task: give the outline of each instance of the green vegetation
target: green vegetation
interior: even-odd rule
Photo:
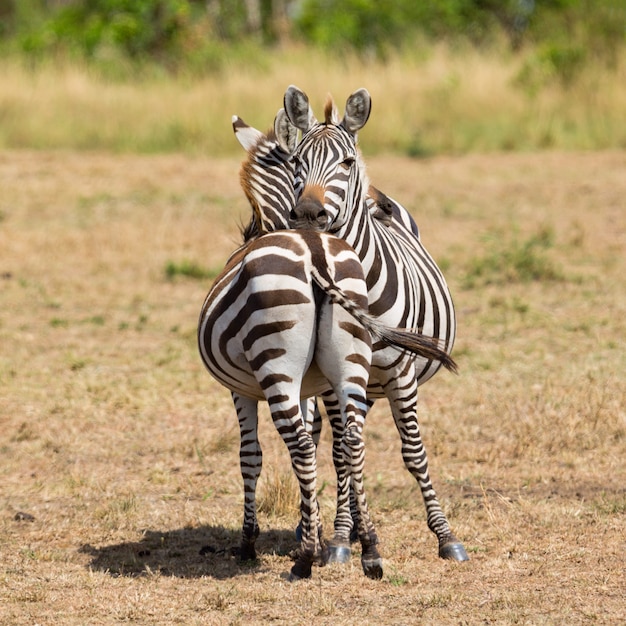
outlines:
[[[553,246],[554,234],[553,230],[549,228],[542,228],[537,233],[522,241],[515,236],[511,238],[503,237],[501,233],[490,234],[485,244],[485,253],[469,260],[463,285],[467,288],[473,288],[489,284],[502,284],[520,282],[563,280],[563,273],[545,252]]]
[[[318,112],[328,91],[334,94],[340,107],[349,89],[366,85],[374,99],[375,113],[362,135],[365,154],[395,152],[418,158],[447,153],[550,149],[581,150],[626,147],[626,129],[622,118],[626,105],[626,4],[609,0],[545,0],[541,2],[459,0],[379,2],[352,0],[340,3],[323,0],[259,0],[255,2],[216,0],[70,0],[63,2],[0,0],[0,76],[0,148],[68,149],[155,153],[178,151],[217,155],[240,154],[228,121],[236,113],[260,128],[269,127],[288,84],[294,83],[308,91]]]
[[[166,263],[165,270],[165,275],[167,279],[171,280],[178,276],[201,280],[202,279],[211,279],[215,278],[218,272],[213,270],[202,267],[195,261],[184,260],[179,262],[169,261]]]
[[[223,55],[224,49],[247,39],[264,46],[295,39],[334,51],[347,49],[384,58],[392,49],[414,46],[416,40],[458,42],[465,41],[477,46],[487,46],[504,39],[513,50],[529,44],[549,45],[557,64],[570,65],[572,57],[588,54],[615,62],[615,49],[625,43],[626,6],[614,0],[425,0],[418,2],[411,0],[345,0],[340,3],[330,0],[93,0],[70,0],[62,3],[40,0],[1,0],[0,10],[3,20],[0,35],[12,41],[28,55],[62,53],[90,58],[115,55],[136,60],[148,58],[170,69],[182,67],[197,60],[210,61],[204,69],[216,69],[212,62]]]

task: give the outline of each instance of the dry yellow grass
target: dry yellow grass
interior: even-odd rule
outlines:
[[[90,68],[78,65],[26,67],[10,59],[0,60],[1,89],[0,94],[0,148],[102,149],[123,152],[157,152],[182,151],[220,156],[237,153],[229,125],[232,114],[242,115],[247,122],[265,130],[282,104],[282,95],[289,84],[295,83],[309,94],[315,111],[321,112],[328,91],[342,108],[348,93],[365,86],[373,96],[374,114],[361,136],[370,153],[399,152],[410,155],[546,148],[572,149],[625,148],[626,130],[622,120],[626,102],[626,47],[616,53],[617,62],[613,72],[592,61],[572,86],[564,89],[555,73],[532,61],[534,50],[513,57],[505,51],[481,52],[471,49],[453,51],[443,46],[401,57],[392,57],[387,64],[346,56],[333,56],[295,46],[263,53],[251,60],[235,62],[218,74],[205,77],[131,77],[125,81],[108,81]],[[518,81],[526,64],[533,68],[532,80]]]
[[[371,179],[413,211],[428,247],[445,268],[459,312],[458,377],[440,373],[421,393],[421,418],[435,483],[454,528],[473,560],[461,565],[438,560],[434,536],[427,531],[419,492],[400,462],[399,444],[385,403],[377,403],[367,423],[367,487],[386,565],[382,582],[364,578],[356,554],[350,566],[315,568],[312,581],[286,583],[298,512],[282,507],[262,515],[258,566],[240,566],[230,552],[238,544],[242,497],[238,466],[236,422],[228,394],[203,371],[195,346],[196,320],[209,281],[165,278],[166,263],[185,259],[218,268],[239,239],[238,225],[247,213],[237,178],[239,160],[176,156],[133,157],[90,153],[7,151],[0,153],[0,610],[1,624],[355,624],[616,624],[625,618],[624,561],[626,526],[626,395],[624,342],[626,338],[626,156],[620,152],[472,156],[414,161],[398,157],[369,158]],[[472,261],[549,229],[554,241],[539,253],[562,274],[562,280],[464,286]],[[260,488],[267,499],[280,486],[283,499],[288,458],[265,412],[261,432],[266,470]],[[327,528],[332,524],[334,484],[327,428],[319,454],[322,511]]]

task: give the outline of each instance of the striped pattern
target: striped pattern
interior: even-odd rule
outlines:
[[[246,124],[235,115],[232,121],[234,133],[242,146],[250,153],[251,157],[245,160],[240,171],[240,182],[253,212],[253,217],[248,228],[247,236],[289,228],[288,219],[289,210],[295,205],[295,192],[293,186],[293,170],[289,161],[290,152],[295,146],[291,133],[293,126],[283,130],[285,149],[278,143],[273,129],[267,136]]]
[[[452,350],[456,329],[454,306],[443,275],[422,244],[411,220],[399,219],[406,211],[393,202],[388,223],[375,218],[367,194],[369,183],[361,157],[356,145],[356,134],[367,121],[371,107],[370,95],[363,88],[347,98],[345,116],[339,122],[333,102],[327,102],[324,122],[318,123],[310,109],[307,96],[293,85],[285,93],[285,110],[292,123],[302,131],[303,137],[293,154],[296,206],[290,212],[290,225],[326,230],[347,241],[357,253],[365,271],[370,311],[389,326],[414,328],[438,339],[448,353]],[[368,392],[368,399],[387,397],[402,441],[402,454],[406,467],[417,480],[425,502],[428,526],[438,537],[440,557],[467,560],[467,553],[453,534],[439,503],[429,475],[427,455],[421,438],[416,407],[418,386],[431,378],[440,368],[441,362],[398,353],[380,342],[375,342]],[[335,539],[337,543],[346,542],[348,529],[341,518],[335,522]],[[288,151],[287,138],[277,135],[278,142]],[[331,416],[331,422],[336,425],[339,421]]]
[[[371,343],[368,333],[358,326],[336,304],[321,304],[321,296],[312,278],[312,268],[321,261],[322,268],[327,267],[327,259],[333,259],[332,271],[338,286],[347,291],[363,306],[368,304],[362,274],[359,281],[352,278],[361,268],[352,251],[342,242],[331,237],[283,231],[255,239],[234,254],[209,293],[201,312],[198,335],[200,353],[206,366],[215,379],[234,392],[241,430],[240,460],[246,493],[256,481],[260,467],[254,461],[248,465],[248,454],[259,455],[256,419],[249,420],[257,400],[267,400],[274,424],[287,446],[301,493],[302,539],[298,559],[292,569],[291,578],[305,578],[311,576],[311,564],[322,557],[322,531],[317,502],[315,446],[301,413],[300,399],[302,395],[315,395],[329,388],[325,374],[337,376],[342,386],[342,402],[351,422],[362,427],[365,410],[365,387],[369,371]],[[242,534],[242,559],[256,558],[254,543],[259,531],[255,511],[245,507]],[[347,367],[342,378],[332,369],[338,362]],[[337,346],[345,347],[347,354],[337,354]]]
[[[260,472],[256,411],[257,400],[267,400],[274,424],[288,448],[301,493],[302,537],[299,557],[292,570],[292,578],[310,577],[312,563],[322,555],[322,535],[317,502],[315,445],[302,414],[301,399],[332,390],[338,401],[341,425],[334,431],[342,457],[338,478],[343,490],[353,485],[360,518],[359,531],[363,547],[363,564],[366,575],[376,578],[382,576],[381,560],[376,547],[378,540],[369,516],[363,486],[364,451],[362,429],[368,407],[366,390],[371,358],[371,334],[378,340],[416,353],[445,358],[432,341],[420,335],[386,327],[367,312],[367,290],[360,260],[346,242],[326,233],[280,231],[254,238],[233,254],[205,300],[200,316],[198,340],[201,357],[212,376],[233,392],[241,429],[240,459],[246,497],[242,535],[242,559],[256,558],[254,544],[259,530],[252,495]]]
[[[301,117],[309,124],[320,132],[331,124],[336,135],[343,138],[344,153],[357,164],[359,177],[356,198],[367,187],[368,192],[365,203],[369,217],[359,208],[354,212],[353,222],[357,236],[350,235],[367,270],[370,308],[393,316],[391,322],[403,325],[414,324],[442,340],[447,350],[451,352],[456,330],[454,309],[449,291],[440,270],[421,242],[418,227],[406,209],[372,186],[368,186],[360,153],[354,145],[354,135],[341,126],[333,106],[323,125],[318,125],[309,109]],[[429,476],[427,457],[420,434],[416,411],[417,387],[427,381],[440,368],[437,363],[426,360],[399,359],[378,342],[374,346],[373,369],[368,388],[370,405],[376,398],[387,397],[402,441],[402,454],[406,467],[418,481],[426,504],[428,524],[439,539],[439,552],[442,557],[465,561],[467,554],[452,533],[439,504]],[[291,162],[287,156],[293,149],[293,131],[285,121],[286,113],[281,110],[276,119],[274,129],[266,135],[249,127],[240,118],[234,118],[234,133],[249,154],[242,168],[242,184],[245,189],[264,188],[282,190],[271,198],[259,196],[255,202],[259,210],[253,219],[252,231],[258,214],[271,216],[265,223],[269,229],[283,228],[293,208],[292,191],[289,184],[296,164],[300,167],[298,186],[302,192],[304,173],[300,153]],[[353,523],[349,508],[350,496],[339,490],[334,544],[340,549],[347,546],[347,537]],[[323,399],[333,428],[340,428],[341,418],[337,400],[327,392]],[[320,419],[311,402],[308,414],[316,419],[310,423],[315,440],[319,438]],[[265,167],[268,153],[284,160],[282,167],[273,161],[271,168]],[[336,463],[341,463],[341,451],[336,446],[332,452]],[[339,159],[339,153],[329,150],[330,166],[333,158]],[[262,460],[260,455],[254,459],[259,472]],[[309,143],[315,139],[315,133],[307,135]],[[246,497],[253,501],[254,493],[247,493]],[[304,104],[308,108],[308,99],[304,96]],[[304,151],[306,143],[298,149]]]

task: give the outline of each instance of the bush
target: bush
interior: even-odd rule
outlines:
[[[86,0],[82,2],[74,2],[61,7],[38,27],[32,29],[21,37],[23,49],[29,53],[43,52],[51,48],[61,49],[92,59],[103,48],[113,48],[132,59],[151,57],[167,60],[179,54],[182,36],[188,29],[191,23],[190,4],[185,0]]]
[[[563,280],[563,274],[544,252],[553,245],[554,234],[551,228],[543,228],[524,241],[520,241],[515,238],[506,242],[501,236],[493,237],[484,256],[476,257],[470,261],[463,281],[466,288],[473,288],[491,284],[502,284],[520,282],[545,281],[554,281]]]
[[[180,262],[168,261],[165,267],[165,275],[168,280],[172,280],[178,276],[201,280],[206,279],[213,279],[217,276],[218,271],[203,267],[194,261],[185,260]]]
[[[237,46],[247,39],[266,46],[285,36],[297,37],[338,54],[350,50],[384,59],[392,49],[415,50],[417,41],[457,43],[463,41],[480,47],[507,38],[514,50],[529,44],[539,45],[563,81],[575,80],[579,69],[589,57],[599,58],[616,68],[625,43],[626,3],[613,0],[379,0],[257,0],[255,12],[245,0],[69,0],[62,3],[39,0],[0,0],[0,38],[19,40],[23,51],[30,55],[59,52],[91,58],[123,56],[134,61],[149,59],[175,70],[189,62],[198,67],[197,59],[208,58],[211,69],[221,65],[214,60],[222,42]]]

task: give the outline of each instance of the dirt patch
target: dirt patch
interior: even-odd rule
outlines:
[[[412,210],[426,245],[443,268],[456,302],[460,328],[455,352],[460,375],[440,374],[422,388],[419,409],[434,482],[453,527],[472,557],[468,564],[439,561],[434,536],[427,530],[420,492],[402,465],[398,439],[386,404],[378,401],[366,423],[366,486],[386,568],[382,582],[364,578],[356,545],[350,565],[315,568],[312,581],[287,584],[297,510],[262,516],[258,563],[243,566],[236,558],[242,511],[237,424],[229,396],[203,369],[195,347],[197,316],[211,280],[167,275],[168,263],[192,262],[205,269],[220,268],[239,240],[239,226],[248,213],[238,182],[239,160],[162,156],[142,157],[76,153],[0,152],[0,434],[2,497],[0,504],[0,622],[10,624],[233,624],[246,623],[395,624],[616,624],[626,616],[623,586],[626,521],[626,399],[624,339],[626,335],[626,157],[623,152],[481,155],[416,161],[395,157],[368,159],[371,181]],[[270,499],[275,477],[291,472],[285,449],[264,411],[260,430],[265,463],[260,488]],[[319,450],[321,514],[330,535],[335,489],[327,427]],[[513,275],[519,263],[532,261],[540,271],[534,279]]]

